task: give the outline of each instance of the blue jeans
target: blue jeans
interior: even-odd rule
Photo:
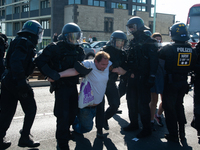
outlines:
[[[77,115],[73,124],[73,128],[75,132],[79,133],[83,134],[81,133],[85,133],[91,131],[93,127],[93,120],[96,115],[96,107],[86,107],[82,109],[79,109],[78,115]]]

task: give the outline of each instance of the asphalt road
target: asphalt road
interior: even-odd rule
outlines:
[[[196,130],[189,126],[193,116],[193,100],[192,98],[193,92],[191,92],[185,96],[185,111],[188,122],[186,126],[186,134],[187,142],[178,144],[168,142],[163,138],[165,133],[167,133],[166,124],[163,128],[156,125],[156,131],[153,132],[152,136],[136,141],[132,140],[136,137],[136,135],[140,130],[133,132],[125,132],[121,129],[129,123],[127,105],[126,101],[125,96],[121,98],[121,102],[120,109],[122,110],[122,114],[117,114],[112,118],[109,121],[110,130],[104,130],[104,136],[105,136],[103,140],[96,138],[96,128],[94,127],[91,132],[87,133],[83,135],[78,135],[74,133],[75,141],[70,141],[69,144],[71,150],[141,150],[145,149],[152,150],[158,149],[159,150],[199,150],[200,146],[198,143],[197,134]],[[37,104],[37,115],[31,132],[34,137],[34,140],[40,140],[41,146],[33,150],[41,149],[39,150],[56,150],[56,141],[55,137],[56,123],[56,119],[53,114],[54,95],[49,93],[49,87],[45,86],[46,87],[33,87],[35,93],[35,97]],[[17,109],[15,116],[9,129],[6,136],[12,143],[11,147],[7,150],[16,150],[29,149],[27,148],[21,148],[17,146],[19,137],[20,137],[19,130],[21,129],[23,122],[23,112],[19,103]],[[106,107],[108,106],[106,103]],[[163,120],[164,122],[164,115]]]

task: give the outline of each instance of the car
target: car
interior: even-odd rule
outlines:
[[[96,41],[91,44],[89,45],[94,49],[95,49],[96,54],[103,46],[105,46],[108,41]]]
[[[86,54],[85,59],[93,59],[95,55],[95,49],[91,48],[90,44],[86,42],[82,42],[80,45],[83,49],[85,53]],[[43,49],[42,49],[37,52],[37,58],[43,51]]]
[[[83,49],[85,53],[86,54],[85,59],[93,59],[95,55],[95,49],[92,48],[89,43],[86,42],[82,42],[80,45]]]

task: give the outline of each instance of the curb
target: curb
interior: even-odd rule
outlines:
[[[29,83],[31,87],[37,87],[46,86],[50,86],[50,82],[45,80],[35,80],[33,81],[29,80]]]

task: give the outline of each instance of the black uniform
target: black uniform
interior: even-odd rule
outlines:
[[[50,92],[55,91],[55,97],[54,114],[57,118],[57,124],[56,137],[58,144],[61,149],[69,147],[68,146],[68,142],[70,133],[69,129],[71,124],[73,124],[78,108],[78,96],[76,84],[79,83],[79,76],[75,76],[73,77],[69,77],[61,78],[53,83],[51,83],[51,85]],[[82,61],[85,56],[83,49],[81,47],[66,43],[67,42],[61,41],[56,42],[58,43],[53,43],[49,45],[44,49],[42,54],[37,58],[36,59],[36,64],[42,73],[47,76],[52,78],[53,77],[57,78],[59,72],[63,71],[69,68],[74,68],[74,64],[78,61]]]
[[[120,102],[120,98],[117,86],[115,82],[116,82],[118,78],[118,74],[110,71],[109,75],[109,79],[108,81],[106,90],[105,94],[107,97],[109,106],[106,111],[105,114],[105,119],[107,120],[111,118],[117,111],[118,107],[119,109]],[[119,50],[115,48],[112,46],[105,46],[104,48],[103,46],[103,51],[107,52],[110,56],[110,61],[112,62],[112,66],[110,67],[115,68],[121,67],[126,70],[127,70],[127,57],[126,53],[122,50]]]
[[[29,39],[29,35],[27,32],[23,37],[19,36],[18,36],[12,41],[6,57],[6,63],[7,61],[6,69],[3,76],[1,86],[1,94],[2,100],[1,98],[0,129],[0,139],[2,140],[3,138],[6,134],[6,132],[9,127],[16,110],[18,99],[20,102],[22,107],[25,114],[24,122],[21,134],[27,137],[29,136],[32,125],[35,117],[36,111],[36,103],[34,97],[33,91],[29,84],[28,85],[27,80],[26,78],[32,73],[35,66],[34,65],[33,59],[35,55],[35,49],[37,42],[37,38],[32,37],[32,39]]]
[[[129,126],[124,128],[124,130],[134,130],[139,129],[138,120],[138,113],[140,114],[141,120],[143,127],[143,129],[141,133],[137,135],[138,138],[143,137],[144,137],[151,134],[150,113],[150,111],[149,104],[151,100],[150,89],[154,84],[155,75],[157,71],[158,63],[158,55],[157,51],[158,49],[156,40],[155,40],[148,36],[142,31],[138,32],[138,33],[134,35],[134,39],[130,41],[128,52],[127,50],[128,60],[129,74],[128,78],[127,97],[126,95],[129,114],[130,123]],[[130,74],[134,74],[134,78],[130,78]]]
[[[3,58],[4,60],[5,48],[5,41],[0,35],[0,78],[5,69],[4,62]]]
[[[5,69],[4,61],[5,47],[5,41],[3,37],[2,38],[0,33],[0,80],[1,82],[1,77]],[[0,102],[1,100],[1,93],[0,95]],[[0,106],[0,112],[1,110],[1,104]]]
[[[197,131],[197,135],[200,136],[200,46],[200,42],[199,42],[196,47],[196,49],[195,47],[198,57],[197,62],[194,69],[195,76],[194,83],[194,117],[192,123],[191,122],[192,127],[194,127]],[[200,137],[199,138],[199,144],[200,142]]]
[[[196,54],[189,44],[184,42],[175,42],[174,44],[165,46],[160,50],[159,55],[160,58],[165,60],[165,66],[166,74],[164,84],[163,99],[162,99],[165,116],[166,123],[169,133],[170,134],[165,136],[169,140],[178,141],[178,132],[181,139],[185,139],[185,129],[186,119],[184,111],[183,100],[184,96],[188,91],[187,75],[191,68],[194,64],[196,60]]]

